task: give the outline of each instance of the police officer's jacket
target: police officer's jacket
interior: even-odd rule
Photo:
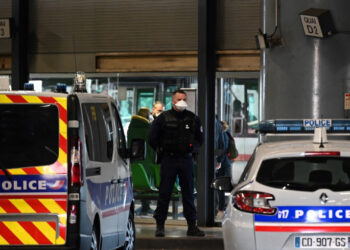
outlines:
[[[149,134],[148,141],[152,148],[164,155],[170,154],[171,155],[182,155],[190,153],[195,153],[203,142],[203,135],[202,126],[199,117],[190,111],[186,110],[179,112],[173,109],[172,110],[166,111],[159,115],[152,123]]]

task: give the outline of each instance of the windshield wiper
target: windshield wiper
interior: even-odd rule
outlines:
[[[5,175],[9,181],[12,181],[12,175],[8,172],[6,168],[2,163],[0,160],[0,168],[5,174]]]

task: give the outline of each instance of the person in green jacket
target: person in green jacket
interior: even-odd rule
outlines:
[[[147,142],[148,140],[148,134],[150,127],[150,122],[149,118],[151,114],[150,109],[146,107],[141,107],[138,111],[137,115],[133,115],[130,122],[127,133],[128,143],[128,147],[130,147],[131,141],[134,139],[144,139],[146,142],[146,154],[145,159],[138,163],[142,163],[151,183],[154,178],[152,173],[151,166],[155,161],[155,152],[150,146]],[[141,211],[136,211],[136,214],[142,215],[146,215],[153,212],[150,207],[150,202],[146,200],[141,200]]]

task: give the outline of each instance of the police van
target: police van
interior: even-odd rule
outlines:
[[[238,182],[232,187],[230,178],[222,178],[214,181],[213,186],[218,189],[230,192],[228,204],[222,221],[223,235],[225,249],[269,249],[350,249],[350,120],[312,119],[302,120],[276,120],[261,122],[259,130],[263,140],[256,148],[245,168]]]
[[[72,94],[63,93],[24,91],[0,91],[0,249],[7,246],[25,249],[57,249],[113,249],[117,248],[134,249],[135,236],[133,192],[129,158],[142,157],[144,150],[140,142],[131,143],[133,150],[126,148],[126,141],[117,107],[113,99],[106,95],[84,93],[84,87],[81,83]]]

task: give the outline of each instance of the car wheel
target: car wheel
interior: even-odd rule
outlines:
[[[132,212],[130,210],[128,221],[126,232],[125,242],[123,248],[121,249],[128,250],[133,250],[135,246],[135,229],[134,216]]]
[[[94,224],[91,236],[91,239],[90,250],[100,250],[100,244],[101,240],[99,231],[96,225],[97,224]]]

